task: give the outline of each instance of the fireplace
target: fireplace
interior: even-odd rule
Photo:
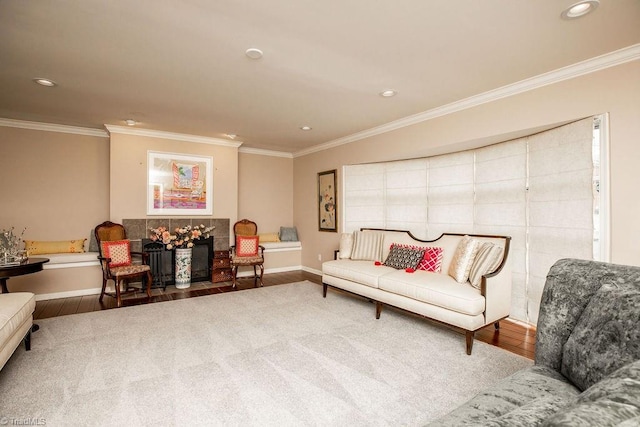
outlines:
[[[175,284],[175,277],[174,273],[175,265],[175,252],[172,250],[166,250],[163,244],[147,239],[142,239],[142,245],[143,251],[149,254],[149,263],[153,277],[153,287],[164,287]],[[192,249],[192,269],[191,282],[211,281],[212,265],[214,255],[214,238],[212,237],[196,240]]]

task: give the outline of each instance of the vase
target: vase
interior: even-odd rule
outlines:
[[[177,248],[175,251],[175,286],[179,289],[185,289],[190,287],[191,277],[192,248]]]

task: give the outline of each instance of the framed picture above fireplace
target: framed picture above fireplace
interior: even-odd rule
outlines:
[[[189,155],[170,153],[147,151],[147,215],[213,215],[213,158],[208,156]]]

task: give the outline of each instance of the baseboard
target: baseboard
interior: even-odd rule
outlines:
[[[322,272],[321,270],[313,269],[309,267],[302,266],[301,269],[304,271],[321,276],[322,276]]]
[[[297,266],[291,266],[265,269],[264,274],[279,273],[293,271],[301,270],[304,268],[299,265]],[[239,271],[238,277],[253,277],[253,270],[248,269],[245,271]]]
[[[100,263],[97,261],[84,261],[82,262],[59,263],[49,264],[45,264],[43,267],[44,270],[60,269],[75,268],[83,267],[94,266],[100,267]]]
[[[82,289],[78,290],[61,292],[45,294],[36,294],[35,297],[36,301],[57,299],[74,297],[92,295],[99,295],[101,291],[100,287],[96,288]]]

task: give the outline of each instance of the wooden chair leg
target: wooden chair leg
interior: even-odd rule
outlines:
[[[232,289],[236,289],[237,286],[236,282],[237,278],[237,274],[238,266],[232,266]]]
[[[257,273],[256,265],[253,266],[254,274],[254,278],[253,276],[254,282],[254,287],[257,287],[258,274]]]
[[[114,283],[115,283],[116,299],[117,307],[121,307],[121,294],[120,290],[121,282],[120,280],[115,280]]]
[[[101,293],[99,298],[99,302],[102,302],[103,300],[104,294],[105,296],[106,286],[107,280],[103,278],[103,281]]]
[[[260,285],[261,287],[264,286],[263,280],[264,268],[264,267],[261,263],[259,266],[260,271],[259,282],[260,280]]]
[[[153,281],[153,279],[150,271],[147,272],[146,285],[146,290],[147,296],[150,300],[151,296],[151,285]]]

